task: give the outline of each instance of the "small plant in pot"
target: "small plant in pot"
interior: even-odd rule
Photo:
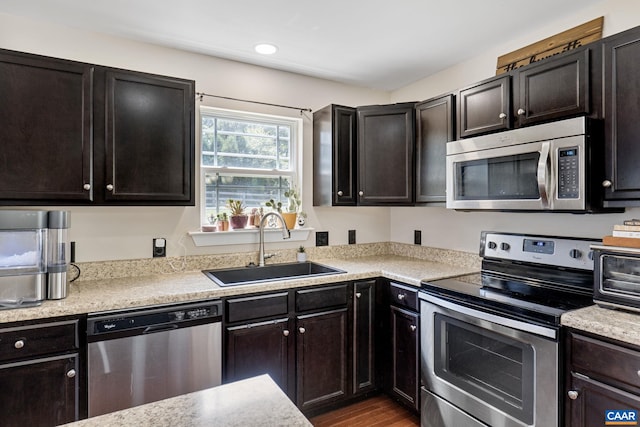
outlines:
[[[226,213],[221,213],[217,215],[217,222],[216,220],[217,231],[228,231],[229,225],[228,217]]]
[[[307,259],[307,255],[304,246],[300,246],[297,250],[296,257],[297,255],[297,261],[300,262],[305,262]]]
[[[287,225],[287,228],[292,229],[295,227],[297,219],[298,213],[301,207],[301,201],[299,193],[296,187],[293,186],[283,194],[288,198],[289,203],[287,208],[288,212],[283,213],[283,216]]]
[[[243,229],[246,227],[248,220],[248,216],[244,212],[245,208],[241,200],[228,199],[227,206],[230,212],[230,218],[229,222],[231,229]]]

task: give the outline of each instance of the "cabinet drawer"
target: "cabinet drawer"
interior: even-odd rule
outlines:
[[[391,303],[395,305],[408,308],[417,312],[418,308],[418,290],[405,285],[401,285],[397,283],[392,282],[390,285]]]
[[[229,299],[226,302],[227,321],[230,323],[268,317],[286,315],[288,312],[288,292],[280,292],[280,293]]]
[[[571,358],[572,370],[586,375],[594,379],[607,383],[631,387],[637,392],[640,387],[640,352],[635,350],[579,335],[571,334]]]
[[[341,285],[318,288],[302,290],[296,291],[296,311],[304,311],[321,309],[346,305],[348,300],[348,289],[346,284],[341,284]]]
[[[79,345],[78,340],[78,320],[67,321],[33,325],[12,328],[0,329],[0,361],[64,352],[78,349]]]

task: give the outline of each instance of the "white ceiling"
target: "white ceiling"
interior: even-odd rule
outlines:
[[[132,39],[342,82],[379,89],[392,90],[399,88],[470,58],[477,53],[505,42],[509,34],[525,34],[553,20],[567,16],[602,0],[232,0],[0,0],[0,13],[23,16]],[[260,42],[271,42],[279,47],[278,53],[269,57],[260,56],[253,51],[253,46]]]

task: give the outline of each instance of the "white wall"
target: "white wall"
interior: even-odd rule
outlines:
[[[116,38],[7,15],[0,14],[0,48],[9,49],[122,68],[192,79],[196,80],[196,91],[205,93],[312,109],[317,110],[332,102],[351,106],[389,103],[389,93],[354,87],[318,79]],[[164,237],[168,239],[167,251],[169,256],[181,255],[183,250],[178,244],[182,238],[188,254],[218,253],[251,250],[257,251],[257,245],[195,248],[190,238],[183,239],[187,232],[200,230],[199,201],[195,207],[71,207],[72,225],[69,238],[77,242],[77,262],[151,257],[152,237]],[[303,158],[303,208],[308,214],[308,225],[319,231],[330,231],[330,245],[347,243],[348,229],[356,229],[358,243],[389,241],[389,208],[312,208],[312,130],[311,113],[304,115]],[[301,117],[298,111],[260,106],[252,104],[206,98],[202,104],[240,110],[245,109],[258,112]],[[269,247],[295,247],[301,243],[289,242]],[[313,232],[305,245],[312,247],[315,243]]]
[[[479,235],[482,230],[521,232],[595,238],[600,238],[611,233],[612,225],[628,218],[640,217],[640,209],[628,209],[624,214],[584,215],[547,213],[459,212],[435,207],[416,207],[412,208],[391,208],[390,234],[395,242],[413,243],[413,230],[422,230],[422,245],[475,252],[478,250]],[[606,0],[576,14],[570,18],[551,22],[544,27],[513,37],[506,37],[505,43],[447,70],[391,93],[393,102],[425,99],[449,92],[495,75],[497,57],[601,16],[604,16],[603,37],[640,25],[640,3],[635,0]]]

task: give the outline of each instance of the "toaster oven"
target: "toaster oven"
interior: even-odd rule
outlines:
[[[640,249],[621,247],[592,245],[594,256],[594,302],[600,306],[610,308],[617,308],[640,312]]]

